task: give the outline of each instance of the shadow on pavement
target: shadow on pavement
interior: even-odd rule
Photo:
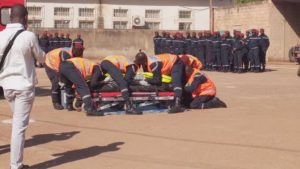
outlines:
[[[38,169],[49,168],[57,166],[71,162],[85,159],[96,156],[102,153],[108,152],[117,151],[121,148],[117,147],[124,144],[124,142],[116,142],[105,146],[92,146],[87,148],[69,151],[61,153],[55,154],[52,155],[56,157],[58,157],[54,159],[30,166],[30,169]],[[86,166],[87,168],[89,167],[87,166]]]
[[[75,135],[79,133],[79,131],[73,131],[71,132],[58,133],[44,134],[36,135],[34,136],[30,139],[25,141],[25,148],[32,147],[38,145],[45,144],[54,141],[63,141],[71,138]],[[0,154],[2,154],[10,152],[10,145],[4,145],[0,146]]]
[[[49,89],[48,86],[38,86],[40,87],[36,87],[35,92],[35,96],[37,97],[50,96],[51,94],[51,89]],[[48,88],[44,88],[45,87],[46,87]]]

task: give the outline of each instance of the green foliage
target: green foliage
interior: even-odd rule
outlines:
[[[266,0],[236,0],[236,4],[244,4],[252,2],[264,1]]]

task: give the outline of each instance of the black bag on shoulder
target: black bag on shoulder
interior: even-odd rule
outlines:
[[[21,30],[17,31],[13,38],[11,39],[4,51],[0,64],[0,71],[3,67],[5,59],[11,48],[12,47],[14,42],[18,35],[24,31],[22,28]]]

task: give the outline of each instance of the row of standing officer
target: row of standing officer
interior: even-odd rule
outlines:
[[[72,43],[78,43],[82,45],[82,46],[84,45],[84,41],[81,39],[81,35],[79,34],[78,33],[77,38],[72,41],[68,32],[65,37],[64,34],[65,33],[61,33],[59,37],[59,34],[56,32],[55,34],[54,32],[54,36],[51,34],[46,33],[48,32],[44,32],[41,37],[38,36],[40,46],[45,53],[46,53],[54,49],[68,47],[66,48],[70,48],[72,45]]]
[[[185,54],[189,54],[197,57],[203,64],[205,69],[209,70],[228,71],[241,72],[249,70],[256,71],[265,70],[265,62],[266,52],[269,46],[269,39],[265,34],[263,29],[260,30],[260,34],[258,37],[258,30],[253,29],[250,36],[250,31],[245,32],[248,37],[244,38],[242,33],[237,31],[234,32],[234,37],[231,36],[229,31],[225,31],[225,33],[221,36],[219,32],[212,33],[209,31],[203,32],[199,32],[198,36],[194,31],[191,36],[189,32],[186,33],[186,37],[184,37],[182,33],[177,32],[171,37],[169,32],[163,32],[161,37],[157,31],[153,39],[154,43],[154,50],[155,54],[165,53],[178,54],[176,55]]]

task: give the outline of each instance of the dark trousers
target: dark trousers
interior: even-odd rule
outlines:
[[[205,67],[206,63],[205,52],[205,48],[203,47],[199,47],[198,55],[197,58],[201,61],[202,65],[204,65]]]
[[[221,58],[222,68],[227,68],[228,70],[229,66],[229,51],[223,50],[221,50]]]
[[[249,64],[248,53],[244,53],[243,57],[242,61],[243,60],[244,67],[246,71],[248,70],[249,66]]]
[[[243,70],[243,54],[240,50],[238,53],[237,51],[237,69],[239,70]]]
[[[128,99],[129,97],[128,85],[123,76],[120,70],[112,63],[109,61],[105,60],[101,62],[100,66],[104,74],[108,73],[117,84],[120,88],[122,93],[122,96],[125,98],[123,99]]]
[[[202,109],[206,108],[205,103],[206,103],[210,101],[215,97],[213,96],[197,96],[197,98],[196,96],[190,104],[190,108],[193,109]]]
[[[82,76],[80,72],[71,62],[65,61],[66,62],[62,62],[60,67],[61,79],[64,84],[65,84],[67,97],[67,104],[71,104],[73,100],[74,96],[73,90],[72,89],[72,85],[74,84],[76,89],[86,106],[92,106],[92,101],[89,88],[85,80]]]
[[[260,58],[261,68],[264,69],[266,64],[266,53],[264,51],[260,51]]]
[[[61,103],[61,95],[59,83],[59,74],[55,71],[50,68],[46,65],[45,66],[45,70],[47,75],[51,82],[51,94],[52,102],[55,103]]]
[[[182,61],[178,59],[173,66],[171,71],[172,83],[174,86],[175,97],[181,97],[182,95],[182,87],[184,82],[185,76],[184,78],[185,70],[184,72],[185,67],[183,62]]]
[[[257,47],[250,49],[249,53],[250,61],[250,65],[252,69],[260,69],[260,61],[259,52],[259,48]]]

